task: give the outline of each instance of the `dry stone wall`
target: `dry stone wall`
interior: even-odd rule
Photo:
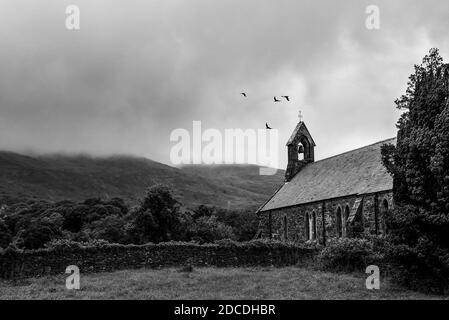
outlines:
[[[312,249],[295,245],[276,242],[270,243],[263,241],[253,241],[244,243],[210,244],[202,245],[191,243],[172,243],[137,245],[105,245],[97,247],[89,247],[46,249],[31,251],[25,251],[7,250],[0,255],[0,278],[15,278],[32,277],[50,274],[59,274],[64,273],[67,266],[72,265],[77,265],[82,273],[89,273],[146,267],[154,268],[182,266],[188,264],[197,266],[236,267],[259,266],[280,266],[293,265],[311,256],[316,252]]]

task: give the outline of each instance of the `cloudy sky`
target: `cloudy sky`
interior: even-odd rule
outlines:
[[[257,0],[70,0],[0,0],[0,150],[84,153],[99,155],[123,153],[139,155],[170,164],[170,133],[177,128],[192,130],[192,120],[201,120],[203,128],[231,128],[254,129],[264,128],[266,122],[278,129],[281,145],[279,149],[280,167],[285,167],[286,151],[283,146],[298,120],[297,115],[299,108],[317,145],[316,158],[322,158],[395,136],[398,114],[393,101],[404,92],[409,74],[431,47],[438,47],[445,60],[449,62],[449,0],[413,1],[372,1],[350,0],[341,1]],[[66,6],[71,4],[79,6],[81,13],[81,30],[71,32],[65,28]],[[365,27],[367,5],[377,5],[380,10],[380,30],[370,30]],[[272,103],[273,95],[291,95],[291,103]],[[249,95],[245,100],[240,94],[243,90]]]

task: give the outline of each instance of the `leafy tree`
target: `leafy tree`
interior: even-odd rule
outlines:
[[[62,227],[65,230],[76,233],[76,232],[80,232],[83,227],[87,214],[86,215],[87,210],[87,206],[85,205],[82,205],[78,206],[74,206],[70,208],[64,212],[64,219]]]
[[[208,217],[212,216],[215,212],[215,208],[206,206],[204,205],[199,205],[194,212],[193,218],[196,219],[200,218],[201,217]]]
[[[396,146],[389,145],[382,147],[382,157],[384,164],[393,177],[393,192],[396,207],[388,222],[391,238],[395,244],[401,245],[401,250],[395,255],[405,270],[414,270],[416,275],[422,278],[435,280],[432,285],[441,290],[449,287],[449,65],[444,63],[437,49],[432,49],[424,58],[421,65],[416,65],[414,74],[410,76],[406,93],[396,100],[397,107],[404,111],[397,123],[398,130]]]
[[[223,239],[234,239],[235,237],[230,226],[228,226],[223,223],[218,221],[216,216],[212,216],[208,217],[204,216],[195,221],[192,227],[192,236],[193,240],[196,240],[201,243],[208,243]]]
[[[231,226],[237,240],[238,241],[248,241],[252,239],[257,232],[259,222],[257,216],[254,211],[248,210],[242,210],[240,211],[232,210],[219,209],[216,214],[219,221],[227,225]]]
[[[62,238],[77,241],[92,241],[96,237],[114,242],[125,241],[126,223],[124,219],[128,211],[128,207],[121,198],[112,198],[111,200],[89,199],[81,203],[77,203],[70,201],[60,201],[55,203],[39,200],[27,200],[2,206],[0,210],[0,243],[14,241],[19,247],[35,249],[42,246],[49,241]]]
[[[129,211],[129,207],[128,206],[123,199],[118,197],[115,197],[108,201],[107,204],[112,206],[119,210],[120,210],[121,215],[127,215],[125,214]]]
[[[100,220],[93,222],[90,227],[90,231],[92,238],[105,240],[111,243],[124,243],[127,241],[127,237],[126,232],[124,227],[125,223],[123,218],[116,215],[111,215],[113,216],[108,216]]]
[[[15,241],[19,248],[32,249],[36,249],[41,248],[47,243],[61,235],[61,231],[48,219],[33,219],[29,220],[29,224],[23,227],[17,235]]]
[[[134,237],[139,243],[148,242],[160,242],[174,240],[176,239],[176,231],[179,227],[180,208],[179,203],[175,200],[170,191],[166,186],[160,185],[155,185],[147,189],[146,194],[134,214],[134,220],[130,231]]]

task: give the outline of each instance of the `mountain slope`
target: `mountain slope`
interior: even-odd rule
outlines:
[[[75,200],[83,200],[87,198],[98,197],[106,198],[115,197],[121,197],[133,203],[143,196],[146,187],[158,183],[167,184],[173,191],[176,198],[186,205],[191,207],[202,204],[234,208],[257,207],[267,200],[282,183],[283,179],[283,171],[279,170],[277,174],[272,176],[259,176],[259,167],[254,165],[227,165],[172,167],[144,158],[128,156],[95,157],[83,156],[65,156],[59,155],[33,156],[23,155],[11,152],[0,152],[0,196],[12,196],[33,197],[54,200],[70,199]]]

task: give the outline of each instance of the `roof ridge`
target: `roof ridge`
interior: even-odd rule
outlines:
[[[391,140],[396,139],[396,137],[392,137],[394,138],[390,138],[378,141],[361,147],[343,152],[339,154],[334,155],[326,158],[322,159],[309,163],[309,165],[334,158],[342,155],[356,151],[381,143]]]

